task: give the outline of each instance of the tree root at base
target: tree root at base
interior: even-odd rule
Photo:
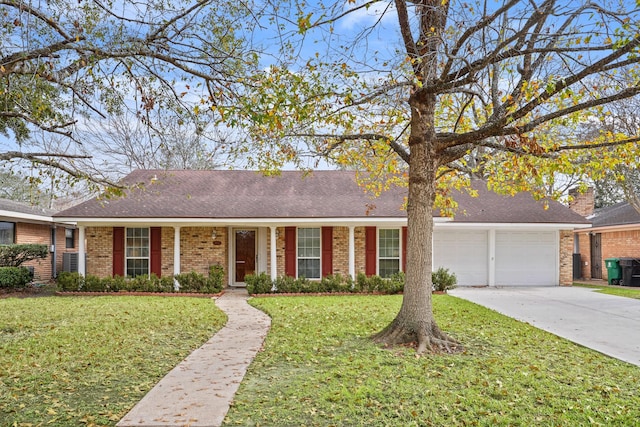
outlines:
[[[438,353],[456,354],[464,351],[464,347],[456,340],[440,330],[434,323],[429,327],[422,327],[418,333],[415,329],[400,325],[394,321],[382,331],[376,334],[372,337],[373,341],[387,347],[415,345],[417,355],[427,352]]]

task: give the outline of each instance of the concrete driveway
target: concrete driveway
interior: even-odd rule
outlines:
[[[447,292],[451,295],[468,300],[562,337],[615,358],[640,366],[640,300],[602,294],[587,288],[575,287],[521,287],[499,288],[470,288],[460,287]]]

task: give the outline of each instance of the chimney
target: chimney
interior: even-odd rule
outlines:
[[[592,187],[588,187],[585,192],[581,193],[578,188],[573,188],[569,190],[569,196],[571,197],[571,201],[569,203],[569,208],[575,212],[585,217],[587,217],[593,214],[595,201],[594,198],[594,190]]]

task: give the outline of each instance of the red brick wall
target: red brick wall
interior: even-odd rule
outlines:
[[[578,250],[580,255],[581,261],[581,277],[586,278],[591,278],[590,252],[590,240],[589,235],[586,231],[581,233],[575,233],[579,240]]]
[[[640,258],[640,229],[636,230],[628,230],[605,232],[601,232],[602,271],[603,281],[608,279],[606,266],[604,260],[608,258],[631,257],[636,258]],[[590,237],[588,232],[583,232],[579,234],[579,248],[581,256],[582,274],[583,278],[591,278],[590,241]],[[589,265],[584,265],[586,261]]]
[[[50,248],[51,242],[51,225],[46,224],[16,223],[16,244],[43,244]],[[52,277],[51,253],[46,258],[32,261],[22,264],[26,266],[34,267],[34,280],[39,281],[49,281]]]
[[[39,224],[19,222],[16,225],[16,244],[44,244],[50,250],[52,244],[51,237],[52,224]],[[37,281],[47,281],[52,279],[53,271],[51,257],[51,251],[46,258],[25,263],[22,265],[34,267],[34,279]],[[75,243],[76,248],[66,249],[65,244],[66,240],[65,235],[66,226],[56,226],[56,272],[62,271],[62,265],[63,253],[68,252],[76,252],[78,239],[76,230]]]

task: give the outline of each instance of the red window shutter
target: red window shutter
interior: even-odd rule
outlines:
[[[125,245],[125,231],[124,227],[113,227],[113,268],[112,270],[113,276],[125,276],[124,270],[125,254],[124,255]]]
[[[161,249],[162,248],[161,241],[161,227],[150,227],[150,273],[154,274],[158,277],[161,277],[162,264]]]
[[[322,277],[333,274],[333,227],[322,227],[321,233],[322,243],[321,242],[322,250],[321,258],[322,268]]]
[[[406,266],[407,246],[407,227],[402,227],[402,271],[406,273]]]
[[[296,270],[297,272],[296,263],[296,227],[285,227],[285,275],[293,277],[296,277]]]
[[[365,227],[365,274],[368,276],[375,275],[377,270],[377,256],[376,227]]]

